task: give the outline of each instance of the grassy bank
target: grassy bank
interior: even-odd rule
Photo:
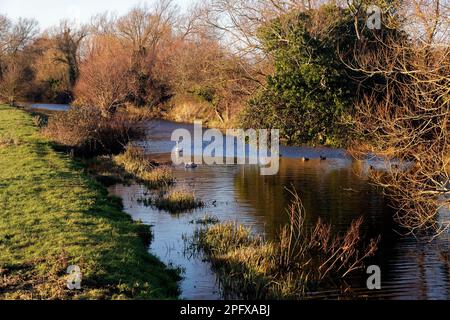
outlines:
[[[0,107],[0,298],[28,298],[41,299],[92,298],[96,299],[123,298],[135,298],[162,299],[175,298],[177,294],[177,275],[148,253],[145,243],[150,230],[132,221],[122,210],[119,201],[109,198],[105,189],[83,173],[83,167],[66,156],[56,152],[48,141],[41,137],[34,125],[31,116],[21,111],[5,106]],[[66,288],[67,278],[66,270],[69,265],[78,265],[82,273],[82,290],[72,292]]]

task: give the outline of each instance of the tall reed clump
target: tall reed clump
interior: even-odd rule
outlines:
[[[292,192],[294,199],[288,210],[290,218],[290,223],[281,229],[275,241],[268,241],[253,235],[250,229],[236,223],[228,223],[213,225],[197,231],[195,241],[197,248],[203,251],[212,264],[214,269],[218,272],[225,296],[247,299],[300,299],[306,296],[308,292],[335,279],[342,279],[355,270],[362,268],[364,260],[376,252],[379,239],[371,239],[368,245],[361,244],[360,228],[363,221],[361,218],[354,221],[344,235],[332,235],[331,226],[320,221],[313,228],[305,226],[305,213],[300,199],[297,193]]]
[[[171,168],[164,166],[157,166],[149,160],[145,154],[144,150],[140,147],[132,145],[128,145],[126,148],[124,153],[114,157],[114,162],[118,165],[122,167],[128,172],[134,175],[138,179],[146,184],[148,187],[153,188],[167,187],[173,184],[174,180]]]
[[[175,188],[163,194],[159,197],[150,201],[150,204],[161,210],[167,211],[171,213],[179,213],[192,210],[203,207],[204,203],[200,200],[196,199],[194,193],[190,191],[185,188]]]
[[[138,122],[131,120],[125,116],[120,114],[115,114],[108,117],[103,116],[101,112],[98,108],[90,107],[72,107],[69,111],[56,114],[49,118],[47,126],[43,130],[44,134],[54,141],[72,150],[80,156],[90,156],[110,154],[117,154],[123,151],[126,145],[131,141],[140,138],[144,135],[144,130]]]

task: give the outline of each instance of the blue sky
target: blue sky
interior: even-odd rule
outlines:
[[[92,15],[107,11],[115,12],[120,15],[124,13],[133,6],[144,3],[151,5],[155,0],[0,0],[0,13],[5,14],[10,18],[15,19],[19,17],[33,18],[38,19],[41,29],[45,29],[54,25],[57,25],[61,18],[66,18],[75,19],[79,22],[87,22]],[[192,0],[174,0],[181,9],[188,7]]]

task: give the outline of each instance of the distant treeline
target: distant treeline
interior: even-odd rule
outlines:
[[[39,33],[35,20],[20,19],[14,22],[0,15],[0,99],[12,104],[19,100],[58,102],[71,102],[75,105],[96,108],[106,120],[123,107],[132,106],[176,120],[189,121],[200,118],[212,125],[280,129],[281,136],[287,144],[324,144],[350,147],[355,157],[370,152],[392,159],[416,164],[406,170],[396,170],[398,166],[386,174],[372,177],[386,189],[403,213],[398,218],[401,224],[413,230],[435,228],[435,219],[442,204],[435,200],[448,194],[449,176],[448,132],[450,75],[448,6],[440,0],[389,0],[331,1],[236,0],[201,1],[185,13],[180,13],[170,0],[160,0],[152,7],[138,6],[119,18],[107,13],[94,16],[90,23],[82,26],[66,21],[52,29]]]

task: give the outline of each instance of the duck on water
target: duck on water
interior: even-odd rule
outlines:
[[[185,166],[186,169],[193,169],[198,167],[198,165],[192,162],[188,162],[190,163],[186,163]]]

